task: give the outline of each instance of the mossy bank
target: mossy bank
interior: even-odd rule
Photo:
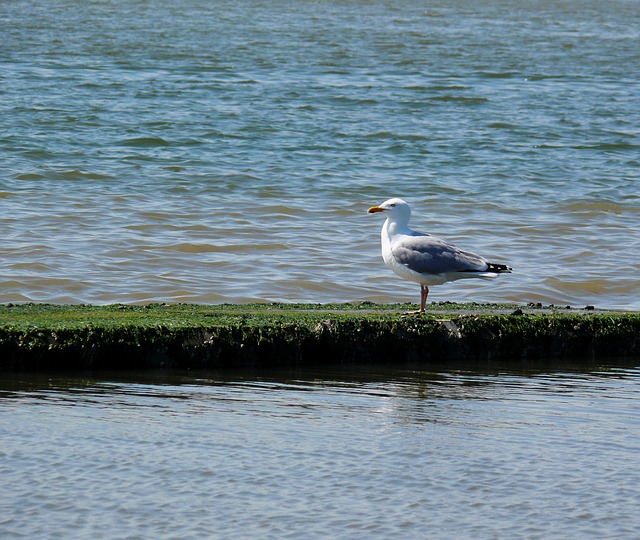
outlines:
[[[138,369],[142,368],[281,367],[343,363],[435,364],[474,363],[488,366],[509,363],[528,367],[570,358],[584,363],[605,357],[640,357],[640,314],[537,306],[430,304],[426,314],[406,316],[402,313],[410,306],[363,303],[334,305],[281,304],[233,305],[146,305],[75,306],[33,304],[0,306],[0,370]]]

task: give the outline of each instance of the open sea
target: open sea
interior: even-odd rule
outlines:
[[[384,266],[379,251],[380,216],[366,215],[367,208],[395,195],[413,204],[413,227],[515,268],[515,273],[490,282],[472,280],[432,288],[431,301],[534,302],[640,310],[640,91],[640,3],[636,0],[584,1],[470,0],[433,1],[281,0],[13,0],[0,3],[0,302],[108,303],[127,302],[419,302],[419,288],[396,277]]]
[[[640,310],[640,0],[546,0],[0,0],[0,303],[295,302],[419,302],[419,288],[392,275],[381,261],[379,239],[381,218],[365,211],[391,197],[403,197],[413,206],[413,225],[516,270],[491,282],[469,280],[432,288],[430,300],[556,304]],[[0,374],[0,537],[4,539],[396,538],[401,539],[636,539],[640,537],[640,361],[614,359],[585,370],[567,366],[552,372],[475,372],[438,370],[433,366],[327,368],[321,371],[255,372]]]

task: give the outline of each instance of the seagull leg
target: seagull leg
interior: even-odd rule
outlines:
[[[427,297],[429,293],[429,289],[427,285],[421,285],[421,302],[420,313],[424,313],[426,304]]]
[[[420,309],[417,311],[412,311],[406,312],[406,315],[415,314],[421,314],[425,312],[426,301],[428,296],[429,290],[428,286],[424,285],[421,285],[421,300]]]

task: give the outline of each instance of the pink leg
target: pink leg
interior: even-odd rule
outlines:
[[[412,311],[406,312],[407,315],[412,314],[420,314],[425,312],[426,301],[428,296],[429,290],[428,286],[424,285],[421,285],[421,299],[420,310],[416,311]]]
[[[420,313],[424,313],[425,311],[426,302],[429,291],[429,287],[425,285],[421,285],[421,302]]]

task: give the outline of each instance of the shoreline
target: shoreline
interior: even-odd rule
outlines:
[[[431,303],[423,315],[403,315],[404,311],[415,307],[408,304],[378,304],[365,302],[356,304],[236,304],[202,305],[197,304],[95,305],[13,304],[0,305],[0,371],[37,371],[140,369],[260,368],[322,366],[340,364],[433,365],[454,367],[463,364],[481,368],[508,367],[531,368],[549,367],[572,360],[575,365],[590,365],[606,358],[631,359],[640,358],[640,313],[537,305],[469,304]]]

